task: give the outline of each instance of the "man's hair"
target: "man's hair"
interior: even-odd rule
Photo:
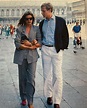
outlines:
[[[78,20],[76,23],[77,24],[79,24]]]
[[[46,7],[46,10],[50,10],[50,8],[52,13],[53,11],[53,7],[51,3],[43,3],[41,6],[41,8]]]

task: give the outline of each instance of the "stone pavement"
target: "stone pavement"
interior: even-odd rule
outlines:
[[[63,96],[61,104],[61,108],[87,108],[87,47],[83,50],[79,48],[76,54],[73,53],[73,48],[72,37],[70,40],[69,49],[64,51],[63,68]],[[10,36],[7,40],[4,36],[0,36],[0,108],[28,108],[26,107],[21,107],[20,104],[21,100],[20,99],[18,87],[18,74],[17,65],[15,64],[13,64],[13,57],[15,48],[14,43],[14,38],[13,40]],[[53,106],[48,106],[46,103],[46,101],[43,96],[43,75],[42,70],[41,59],[42,58],[40,57],[37,63],[36,80],[36,90],[34,98],[34,108],[53,108]],[[83,40],[85,47],[86,47],[86,40]],[[41,56],[41,53],[39,49],[38,51],[40,55]]]

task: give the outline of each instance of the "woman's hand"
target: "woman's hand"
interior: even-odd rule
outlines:
[[[23,44],[27,46],[32,46],[32,43],[27,40],[25,40],[21,42]]]
[[[21,46],[20,49],[28,49],[33,50],[42,46],[37,42],[38,41],[34,39],[32,42],[30,42],[27,40],[25,40],[21,42]]]
[[[33,50],[37,48],[35,45],[31,45],[33,46],[29,47],[30,50]]]
[[[32,42],[32,45],[36,45],[38,43],[37,40],[34,39]]]

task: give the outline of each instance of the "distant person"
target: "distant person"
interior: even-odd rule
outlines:
[[[0,23],[0,35],[2,35],[2,25]]]
[[[10,27],[10,31],[11,37],[13,36],[14,32],[14,27],[11,23]]]
[[[69,36],[68,31],[65,20],[64,19],[60,17],[54,16],[52,12],[53,12],[53,8],[52,4],[48,3],[43,3],[41,6],[41,11],[44,18],[45,19],[41,21],[39,26],[40,28],[42,39],[42,46],[41,50],[42,60],[43,71],[44,79],[44,95],[45,95],[47,99],[47,103],[48,105],[52,105],[54,101],[54,108],[60,108],[60,104],[62,97],[63,80],[62,75],[62,67],[63,53],[64,49],[66,49],[68,48],[69,40]]]
[[[33,99],[35,91],[35,81],[36,65],[37,61],[39,56],[37,50],[41,45],[41,35],[39,29],[39,27],[33,25],[35,19],[33,14],[32,13],[28,11],[27,13],[26,11],[19,21],[17,30],[15,31],[17,32],[15,40],[15,44],[16,48],[14,56],[14,63],[18,64],[19,78],[19,87],[20,95],[22,102],[21,104],[24,106],[28,103],[28,108],[34,108],[33,103]]]
[[[10,34],[10,28],[8,24],[5,26],[6,38],[7,40]]]
[[[84,49],[84,47],[82,45],[81,32],[81,25],[80,27],[79,22],[76,22],[76,24],[73,28],[73,30],[72,28],[74,35],[74,37],[73,44],[76,46],[73,48],[77,48],[78,45],[80,45],[80,48]]]

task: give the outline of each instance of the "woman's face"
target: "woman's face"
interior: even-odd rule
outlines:
[[[33,17],[31,15],[27,15],[25,19],[26,25],[32,25],[33,19]]]

